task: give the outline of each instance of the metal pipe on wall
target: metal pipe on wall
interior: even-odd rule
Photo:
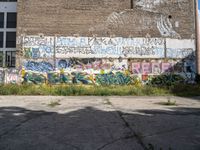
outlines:
[[[197,62],[196,60],[197,66],[197,74],[200,75],[200,50],[199,35],[199,21],[198,6],[198,0],[194,0],[195,12],[195,23],[196,37],[196,56]]]

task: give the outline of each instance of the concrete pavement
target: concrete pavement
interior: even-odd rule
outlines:
[[[170,150],[200,150],[200,98],[160,97],[78,97],[24,96],[0,96],[0,150],[153,150]],[[160,104],[169,100],[172,102],[176,101],[175,105],[169,106]]]

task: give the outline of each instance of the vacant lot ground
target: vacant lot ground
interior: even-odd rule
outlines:
[[[200,150],[200,97],[190,98],[168,97],[78,97],[24,96],[0,96],[0,150],[161,150]]]

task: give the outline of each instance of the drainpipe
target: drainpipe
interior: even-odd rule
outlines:
[[[199,36],[199,23],[198,8],[198,0],[194,0],[195,12],[195,25],[196,39],[196,58],[197,70],[197,74],[200,75],[200,44],[199,39],[200,41]]]

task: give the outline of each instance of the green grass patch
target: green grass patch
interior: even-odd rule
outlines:
[[[39,95],[66,96],[94,96],[92,95],[99,96],[114,96],[112,95],[121,96],[167,96],[171,95],[178,96],[200,96],[200,86],[198,85],[182,85],[157,87],[148,85],[142,86],[127,85],[127,86],[104,86],[82,85],[29,85],[31,84],[19,85],[12,84],[10,85],[0,85],[0,95]]]
[[[193,85],[179,84],[180,85],[176,85],[169,88],[171,94],[172,93],[174,94],[172,95],[186,97],[196,96],[200,96],[200,84]]]

